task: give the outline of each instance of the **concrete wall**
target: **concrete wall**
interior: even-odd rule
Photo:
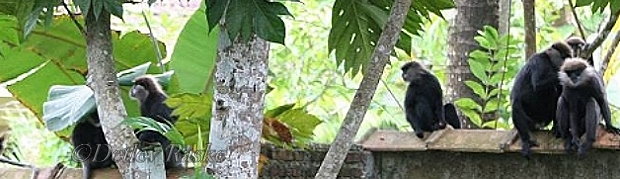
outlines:
[[[579,178],[588,179],[611,179],[620,178],[620,155],[617,151],[605,150],[592,150],[584,159],[579,159],[576,155],[558,154],[534,154],[530,160],[521,157],[519,153],[472,153],[441,151],[407,152],[375,152],[376,166],[378,174],[377,178],[395,178],[446,179],[551,179],[555,178],[568,179],[575,179]]]

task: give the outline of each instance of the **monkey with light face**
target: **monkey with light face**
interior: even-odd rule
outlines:
[[[610,108],[607,102],[602,79],[588,62],[580,58],[570,58],[564,62],[559,73],[559,78],[563,88],[562,94],[558,102],[557,113],[561,135],[565,140],[565,149],[568,153],[576,149],[581,157],[585,155],[586,151],[591,148],[596,136],[596,131],[599,121],[599,115],[602,115],[607,131],[618,134],[620,130],[612,125]],[[585,141],[581,142],[581,138],[585,133]]]
[[[172,109],[164,103],[167,98],[166,93],[161,88],[156,79],[150,76],[143,76],[135,79],[132,87],[130,91],[130,96],[134,99],[138,101],[140,106],[141,116],[148,117],[164,124],[173,124],[177,121],[177,117],[172,115]],[[184,154],[179,148],[171,144],[171,143],[166,137],[159,133],[154,131],[147,131],[138,132],[136,135],[141,142],[154,143],[159,143],[163,147],[166,168],[176,168],[181,167],[181,160]]]
[[[583,52],[587,46],[588,45],[586,41],[579,37],[571,37],[567,39],[566,42],[572,49],[574,53],[572,57],[580,57],[581,53],[583,53]],[[590,66],[594,66],[594,61],[592,56],[590,54],[590,56],[587,60],[587,61]]]
[[[460,128],[460,122],[456,114],[456,110],[452,104],[443,105],[443,93],[439,82],[436,76],[434,75],[418,62],[412,61],[402,66],[402,77],[405,81],[409,82],[404,103],[405,105],[406,118],[414,130],[415,133],[418,138],[423,138],[423,132],[430,132],[445,128],[447,123],[456,128]]]

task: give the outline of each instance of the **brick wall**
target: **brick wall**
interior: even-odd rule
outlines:
[[[269,158],[267,165],[264,166],[260,174],[261,178],[313,178],[318,170],[324,157],[329,149],[329,145],[319,144],[311,144],[306,150],[296,149],[285,149],[276,147],[265,143],[261,148],[261,153]],[[364,151],[360,146],[354,145],[350,151],[339,174],[339,178],[371,178],[374,174],[374,159],[372,153],[368,151]]]

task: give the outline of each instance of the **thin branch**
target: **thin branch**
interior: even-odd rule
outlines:
[[[64,8],[67,12],[74,23],[84,37],[86,36],[86,33],[84,28],[77,20],[75,14],[72,13],[70,9],[69,9],[67,4],[63,1],[61,2]]]
[[[597,49],[604,41],[607,37],[611,31],[617,20],[620,13],[620,11],[618,11],[610,16],[608,21],[605,25],[603,29],[598,33],[598,35],[592,43],[588,43],[583,51],[580,55],[582,58],[587,59],[591,56],[595,49]]]
[[[601,74],[605,74],[605,72],[607,68],[611,58],[617,47],[620,42],[620,32],[617,32],[615,36],[612,41],[612,43],[602,61],[600,66],[598,70],[600,73]]]
[[[152,29],[145,13],[143,9],[142,14],[146,24],[149,31],[149,33],[153,46],[154,49],[157,55],[159,64],[160,65],[161,73],[164,73],[166,69],[162,61],[163,61],[163,59],[161,51],[159,47],[152,31]]]
[[[506,68],[510,50],[510,42],[511,38],[510,31],[510,15],[506,22],[507,26],[506,33],[507,37],[506,44],[506,52],[503,63],[502,68],[502,73],[500,81],[498,88],[499,89],[497,99],[497,108],[499,112],[500,107],[500,103],[502,96],[502,91],[503,85],[505,81]],[[498,117],[495,121],[494,128],[497,129],[499,120],[499,118]],[[510,14],[511,13],[511,9],[509,6],[508,11],[509,16]],[[509,3],[511,7],[512,0],[508,0],[508,5]]]
[[[387,84],[382,78],[381,80],[382,84],[383,84],[391,96],[401,109],[402,111],[406,111],[405,110],[404,108],[400,102],[393,93]]]
[[[575,20],[578,27],[578,29],[582,38],[583,39],[585,40],[586,39],[585,34],[579,19],[575,9],[575,5],[574,7],[572,0],[568,0],[570,8],[571,8],[571,10],[573,17]]]
[[[335,179],[341,168],[343,163],[357,133],[374,95],[379,82],[389,58],[390,54],[394,48],[399,36],[409,9],[413,0],[396,0],[392,5],[391,11],[386,23],[374,49],[374,51],[370,59],[369,66],[364,74],[363,78],[348,110],[342,125],[335,139],[325,157],[315,177],[318,179]]]

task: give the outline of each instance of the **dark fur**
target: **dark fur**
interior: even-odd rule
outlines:
[[[579,37],[571,37],[567,39],[566,42],[572,48],[573,52],[574,52],[573,57],[579,57],[582,52],[588,44],[587,43],[586,41]],[[595,65],[594,64],[593,58],[590,54],[590,56],[587,60],[588,64],[591,66]]]
[[[100,122],[97,111],[95,111],[80,121],[75,127],[72,133],[71,139],[77,159],[82,163],[83,173],[83,178],[87,179],[92,177],[92,169],[105,168],[112,166],[114,162],[102,129],[100,126]]]
[[[166,124],[173,124],[177,121],[177,117],[172,115],[172,109],[170,108],[164,103],[168,96],[162,91],[161,87],[154,78],[148,76],[144,76],[135,79],[135,83],[130,92],[130,96],[136,99],[140,104],[140,110],[142,116],[151,118],[159,122]],[[141,142],[154,143],[160,143],[164,151],[165,163],[166,168],[174,168],[181,167],[182,162],[181,161],[183,154],[179,148],[171,144],[171,143],[166,137],[159,133],[154,131],[143,131],[136,134],[138,138]]]
[[[557,102],[561,92],[561,88],[558,78],[558,71],[565,59],[573,55],[571,47],[563,42],[557,42],[543,52],[537,53],[531,56],[523,68],[517,74],[511,94],[512,110],[512,117],[514,124],[518,131],[522,144],[522,155],[528,158],[531,154],[531,147],[539,145],[530,136],[530,131],[541,129],[555,120],[555,113]],[[559,137],[559,133],[554,125],[553,130],[555,135]]]
[[[446,122],[444,118],[444,108],[442,102],[442,90],[439,82],[437,78],[416,61],[405,64],[401,68],[403,72],[402,76],[405,81],[409,82],[404,103],[405,103],[406,118],[412,127],[418,138],[423,138],[423,132],[430,132],[441,129],[446,128]]]
[[[454,128],[457,129],[461,128],[460,120],[459,120],[457,112],[455,106],[451,103],[446,103],[444,106],[444,117],[446,122]]]
[[[559,78],[563,87],[563,92],[558,103],[557,113],[561,135],[565,140],[565,151],[570,152],[577,149],[579,155],[583,156],[592,145],[596,138],[596,131],[599,121],[599,114],[602,115],[608,130],[615,133],[619,132],[618,128],[611,125],[611,113],[606,98],[602,79],[588,62],[580,58],[572,58],[565,61],[559,74]],[[585,134],[585,141],[580,141],[581,137]]]

